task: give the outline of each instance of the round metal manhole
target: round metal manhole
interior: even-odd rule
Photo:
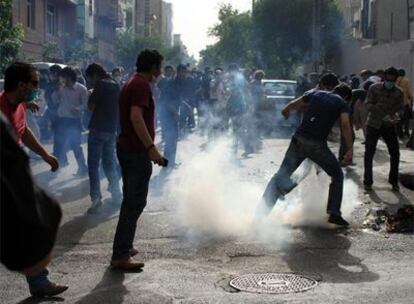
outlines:
[[[230,281],[230,286],[238,290],[253,293],[282,294],[304,292],[317,286],[318,282],[315,280],[302,275],[292,274],[287,274],[267,273],[265,274],[249,274],[237,277]]]

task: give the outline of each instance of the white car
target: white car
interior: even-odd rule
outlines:
[[[297,82],[292,80],[264,79],[263,78],[262,82],[265,98],[263,105],[260,110],[261,118],[263,126],[269,128],[273,129],[280,127],[292,127],[296,126],[296,117],[295,113],[292,113],[291,117],[287,120],[280,114],[285,105],[294,99],[296,94]]]

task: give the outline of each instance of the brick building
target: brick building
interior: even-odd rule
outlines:
[[[46,42],[55,41],[59,47],[60,50],[64,50],[75,38],[76,30],[76,9],[77,1],[73,0],[13,0],[13,17],[12,15],[13,24],[22,24],[24,31],[24,37],[21,51],[22,57],[27,60],[35,61],[39,61],[43,60],[44,46]],[[56,53],[57,60],[62,60],[64,56],[62,52]]]

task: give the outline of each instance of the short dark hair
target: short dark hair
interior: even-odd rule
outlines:
[[[151,70],[154,66],[158,68],[161,67],[162,62],[164,58],[157,50],[144,49],[138,56],[137,59],[136,65],[137,71],[138,73],[143,72],[150,72]]]
[[[91,77],[96,76],[100,78],[103,78],[107,76],[107,73],[104,68],[100,65],[96,63],[91,63],[87,68],[85,72],[85,74],[87,77]]]
[[[342,97],[345,101],[350,101],[352,98],[352,94],[353,96],[352,90],[347,84],[343,83],[341,83],[334,88],[333,93],[334,93]]]
[[[397,69],[394,67],[390,67],[386,69],[384,73],[386,74],[384,75],[389,75],[397,77],[399,77],[399,73]]]
[[[369,80],[370,81],[366,81],[363,85],[363,89],[366,91],[368,91],[372,84],[373,86],[374,82]]]
[[[239,66],[235,63],[233,63],[229,65],[228,70],[231,71],[239,71]]]
[[[184,71],[187,71],[187,66],[183,64],[179,64],[177,67],[177,73]]]
[[[320,79],[320,84],[328,88],[332,89],[339,85],[339,81],[337,75],[333,73],[325,73],[327,74],[323,74]]]
[[[402,68],[398,70],[399,74],[399,76],[403,77],[407,74],[406,73],[405,69]]]
[[[66,67],[64,68],[63,68],[60,74],[61,77],[65,78],[69,78],[71,81],[76,82],[77,80],[77,75],[75,69],[74,69],[71,67]]]
[[[50,73],[59,75],[62,70],[62,67],[58,65],[54,64],[56,65],[51,66],[49,69],[49,71]]]
[[[22,62],[15,62],[10,65],[5,71],[4,86],[4,92],[10,92],[14,91],[17,87],[19,82],[27,83],[31,81],[31,73],[38,70],[34,66],[28,63]]]

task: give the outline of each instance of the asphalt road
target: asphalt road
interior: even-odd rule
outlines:
[[[391,234],[364,229],[362,224],[369,208],[396,208],[403,204],[414,203],[414,192],[405,188],[398,194],[391,192],[387,183],[388,161],[385,145],[380,143],[375,164],[375,191],[369,196],[361,190],[363,146],[359,138],[355,145],[355,165],[347,171],[347,179],[351,185],[346,187],[344,204],[352,228],[340,231],[324,224],[324,214],[307,208],[319,197],[323,209],[326,201],[323,192],[327,187],[324,177],[315,183],[305,183],[287,197],[285,207],[274,210],[268,226],[258,226],[258,230],[249,223],[249,213],[256,205],[269,177],[276,171],[289,141],[286,137],[263,140],[260,151],[248,158],[231,155],[228,143],[211,143],[207,148],[198,136],[193,135],[179,145],[182,165],[168,177],[165,188],[159,189],[163,181],[156,178],[160,169],[155,169],[147,208],[139,222],[135,243],[139,252],[138,258],[147,264],[141,273],[121,273],[108,269],[119,206],[112,205],[103,185],[105,204],[99,215],[87,216],[86,211],[90,204],[88,193],[88,179],[76,179],[71,175],[77,170],[76,165],[63,170],[61,176],[52,176],[42,162],[33,162],[33,173],[40,184],[60,201],[64,215],[50,269],[52,280],[71,286],[60,298],[48,299],[49,303],[59,302],[72,303],[180,303],[184,304],[213,303],[353,303],[414,303],[414,235]],[[268,272],[305,274],[320,282],[317,287],[302,293],[275,295],[254,294],[237,291],[229,286],[230,279],[243,274]],[[42,301],[31,299],[23,276],[0,268],[0,303],[38,303]],[[401,171],[414,173],[414,155],[413,151],[403,150],[401,154]],[[290,210],[286,206],[299,203],[304,206],[300,211]],[[306,224],[307,216],[314,218],[314,224]],[[307,179],[316,179],[312,173]],[[229,165],[228,159],[237,160]]]

